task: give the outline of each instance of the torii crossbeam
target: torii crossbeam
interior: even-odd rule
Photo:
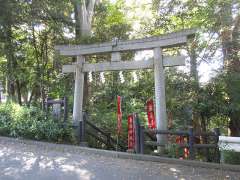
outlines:
[[[70,56],[77,56],[77,62],[70,65],[63,65],[63,73],[75,72],[75,88],[74,95],[73,118],[73,123],[76,125],[83,120],[82,108],[83,100],[84,72],[91,72],[114,71],[131,70],[152,68],[154,69],[155,91],[155,99],[157,130],[167,130],[167,125],[165,91],[165,86],[164,67],[176,66],[185,65],[185,57],[183,56],[167,57],[163,56],[162,49],[164,48],[175,47],[183,45],[187,43],[188,38],[193,37],[196,31],[192,29],[179,32],[173,33],[168,34],[157,37],[153,37],[141,39],[124,41],[114,41],[106,43],[97,44],[89,45],[61,45],[55,46],[55,49],[59,51],[61,55]],[[121,61],[120,52],[125,51],[149,50],[150,49],[154,49],[154,58],[152,59],[141,61]],[[100,53],[112,53],[111,61],[100,63],[90,64],[85,62],[85,55],[99,54]],[[166,144],[166,135],[158,135],[157,140],[159,144]]]

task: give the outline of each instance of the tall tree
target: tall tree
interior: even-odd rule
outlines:
[[[161,26],[168,29],[175,29],[181,25],[186,25],[183,27],[189,27],[189,25],[194,25],[201,28],[205,34],[210,32],[208,39],[205,43],[202,36],[198,39],[204,43],[198,44],[194,48],[190,48],[190,73],[195,81],[194,87],[199,87],[195,83],[198,82],[197,73],[196,55],[203,54],[202,58],[198,56],[198,59],[204,60],[209,58],[216,50],[220,50],[219,44],[222,48],[226,88],[226,92],[229,100],[227,105],[228,111],[228,115],[230,119],[229,127],[232,135],[239,136],[240,130],[240,124],[239,117],[240,113],[239,104],[240,97],[239,96],[239,85],[240,79],[239,74],[240,70],[239,57],[239,37],[240,27],[239,8],[240,6],[239,1],[231,0],[205,0],[200,2],[196,1],[184,1],[174,0],[168,1],[160,0],[155,0],[156,7],[163,7],[166,2],[166,8],[162,12],[168,15],[159,17],[160,22],[162,22]],[[197,113],[201,108],[201,103],[198,98],[194,100],[199,103],[195,108]],[[216,42],[211,47],[209,43],[211,41],[211,37],[216,36],[217,34]],[[201,124],[206,124],[204,118],[201,119]],[[193,89],[198,95],[199,92]],[[202,45],[206,48],[201,48]]]
[[[94,12],[94,8],[95,6],[96,0],[72,0],[72,4],[74,5],[75,27],[75,38],[77,43],[81,43],[85,41],[91,36],[92,20]],[[89,92],[88,87],[88,78],[87,73],[85,73],[84,78],[84,95],[83,104],[84,108],[86,106]]]
[[[92,21],[94,10],[94,8],[96,0],[72,0],[72,2],[74,6],[74,11],[76,24],[75,28],[76,36],[76,40],[81,41],[81,39],[85,37],[89,37],[91,34]]]
[[[7,91],[9,99],[15,100],[21,105],[23,98],[25,103],[31,103],[33,99],[37,102],[41,101],[43,104],[47,91],[47,85],[51,85],[49,77],[54,74],[55,70],[49,71],[50,65],[53,59],[53,44],[60,39],[63,41],[64,27],[68,27],[72,26],[69,10],[69,2],[57,0],[56,2],[46,0],[40,1],[32,0],[34,1],[12,1],[9,0],[5,1],[0,1],[1,4],[0,9],[1,16],[0,17],[0,30],[1,56],[5,57],[7,61],[5,69],[3,66],[2,71],[7,78]],[[30,98],[27,98],[30,91]]]
[[[227,91],[229,98],[229,115],[230,119],[229,126],[230,132],[232,136],[240,136],[240,109],[239,105],[240,99],[240,84],[239,86],[240,78],[240,57],[239,53],[240,47],[240,13],[239,9],[240,3],[236,1],[230,0],[224,1],[219,1],[218,7],[220,23],[219,32],[221,39],[223,56],[224,64],[224,69],[226,73],[226,83]],[[237,6],[238,11],[233,11]]]
[[[25,19],[24,15],[26,15],[22,8],[24,3],[18,2],[20,1],[13,1],[7,0],[5,1],[0,1],[1,6],[0,7],[0,31],[2,35],[1,34],[0,40],[3,44],[3,51],[7,60],[6,72],[7,86],[8,99],[15,101],[18,100],[19,104],[21,104],[21,98],[20,83],[17,75],[17,71],[16,70],[18,66],[17,57],[18,42],[16,40],[16,34],[15,32]],[[16,96],[17,93],[17,98]]]

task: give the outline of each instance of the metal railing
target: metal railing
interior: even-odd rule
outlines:
[[[154,137],[155,135],[155,138],[157,134],[166,135],[173,135],[185,137],[187,138],[187,142],[185,143],[179,144],[175,144],[180,148],[188,148],[189,152],[189,159],[195,159],[195,153],[196,149],[206,149],[206,150],[210,149],[214,149],[215,151],[215,157],[216,155],[215,161],[219,162],[220,160],[220,153],[218,148],[218,144],[220,133],[220,132],[219,128],[214,128],[213,132],[209,132],[195,133],[193,129],[194,128],[189,128],[188,131],[184,131],[178,130],[179,131],[165,130],[156,130],[144,129],[144,126],[142,126],[138,123],[136,123],[135,127],[136,131],[135,148],[135,152],[138,153],[143,154],[144,152],[145,146],[155,147],[158,146],[164,146],[164,144],[162,144],[158,143]],[[196,142],[195,139],[199,138],[201,137],[209,139],[209,137],[213,137],[213,142],[211,143],[206,142],[201,144]],[[148,141],[145,141],[146,136],[147,137],[148,137],[152,140]]]
[[[80,141],[80,145],[82,142],[86,142],[86,135],[88,135],[92,137],[98,141],[104,144],[107,148],[108,149],[115,149],[117,145],[120,151],[126,151],[127,149],[123,144],[121,141],[118,141],[112,137],[110,132],[107,132],[101,129],[94,124],[90,121],[88,115],[85,113],[84,112],[83,121],[80,121],[80,126],[79,124],[80,130],[80,135],[79,139]]]

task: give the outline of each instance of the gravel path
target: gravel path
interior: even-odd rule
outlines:
[[[167,180],[178,179],[185,180],[192,179],[196,180],[205,179],[218,179],[220,180],[225,179],[240,180],[240,172],[228,172],[214,169],[196,168],[179,165],[150,162],[112,158],[82,152],[77,154],[75,153],[69,153],[43,148],[37,145],[27,145],[17,141],[0,140],[0,180],[32,180],[77,180],[79,179],[86,180],[94,179],[99,180],[133,180],[138,179],[145,180]]]

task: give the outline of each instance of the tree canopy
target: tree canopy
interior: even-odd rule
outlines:
[[[194,28],[198,30],[197,36],[182,49],[171,49],[163,53],[170,54],[184,54],[188,56],[188,62],[185,68],[172,68],[166,69],[166,80],[167,110],[171,128],[183,129],[192,124],[199,131],[205,131],[214,127],[221,127],[223,133],[227,134],[229,129],[232,136],[240,136],[240,53],[240,1],[230,0],[164,0],[142,1],[138,4],[135,0],[128,4],[123,0],[110,1],[106,0],[99,1],[91,0],[60,0],[55,1],[45,0],[40,1],[34,0],[0,0],[0,81],[7,99],[20,105],[33,106],[38,106],[43,109],[47,97],[58,98],[65,96],[69,98],[69,110],[73,103],[74,76],[61,73],[62,65],[76,60],[60,56],[54,51],[54,44],[84,44],[109,41],[116,37],[120,39],[127,39],[154,36],[189,28]],[[145,103],[147,99],[154,98],[154,83],[152,70],[145,71],[121,72],[120,76],[118,72],[98,73],[90,73],[85,76],[87,81],[85,92],[87,98],[84,109],[88,112],[99,126],[106,128],[114,134],[116,125],[116,95],[124,96],[123,104],[124,120],[130,112],[138,112],[145,123],[146,121]],[[217,71],[212,72],[213,76],[209,77],[207,81],[202,82],[200,77],[202,63],[210,67],[218,66]],[[88,57],[87,62],[98,62],[110,56],[106,54],[101,57]],[[124,53],[124,59],[128,60],[137,56],[133,53]],[[123,125],[126,127],[126,120]]]

